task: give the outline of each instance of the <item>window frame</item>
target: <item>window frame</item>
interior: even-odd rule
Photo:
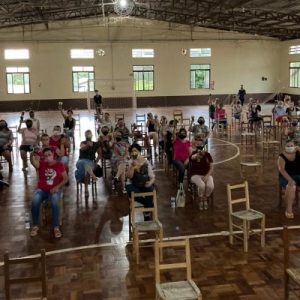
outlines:
[[[132,48],[132,58],[146,58],[144,59],[150,58],[150,59],[155,57],[155,49],[153,48]],[[153,54],[153,56],[145,56],[145,52],[151,50],[152,50]],[[138,52],[139,50],[141,54],[136,56],[134,56],[134,51]]]
[[[93,66],[72,66],[72,92],[75,93],[79,93],[94,92],[95,88],[95,83],[94,81],[90,82],[88,81],[91,80],[95,80],[95,67]],[[85,86],[84,90],[80,90],[81,87],[79,83],[79,78],[77,78],[77,85],[78,83],[77,89],[79,90],[75,90],[75,82],[74,75],[77,74],[77,77],[79,73],[86,73],[88,74],[87,78],[88,78],[87,84],[89,83],[89,85],[87,87]],[[93,68],[93,70],[84,70],[84,67],[85,68]],[[74,70],[74,68],[82,68],[83,70]],[[92,78],[90,78],[90,74],[93,74]],[[91,85],[92,83],[92,87]]]
[[[30,76],[30,71],[29,67],[25,67],[21,66],[23,67],[6,67],[6,88],[7,94],[11,94],[15,95],[20,94],[29,94],[31,93]],[[17,74],[22,74],[22,78],[23,92],[15,92],[14,85],[13,80],[14,82],[14,75]],[[9,80],[8,76],[11,75],[12,87],[12,92],[9,91]],[[27,77],[28,81],[28,89],[26,89],[25,76]],[[26,68],[29,70],[27,71],[18,71],[18,69],[22,69],[22,68]],[[9,68],[16,68],[16,71],[8,71]]]
[[[212,50],[211,48],[190,48],[189,51],[189,57],[192,58],[207,57],[211,57],[212,55]],[[205,49],[210,49],[210,50],[208,55],[204,53],[201,52],[202,49],[204,50]],[[193,49],[195,54],[196,54],[196,50],[199,50],[199,55],[192,55],[192,51]]]
[[[154,65],[133,65],[132,69],[133,69],[134,87],[134,91],[141,92],[149,92],[154,91],[155,87],[154,80]],[[145,77],[145,73],[151,73],[152,75],[152,86],[148,84],[149,87],[152,87],[152,89],[145,89],[145,83],[147,79]],[[134,70],[134,67],[152,67],[152,70]],[[138,84],[138,89],[136,89],[137,84],[136,81],[142,80],[142,89],[139,89],[139,85]],[[138,78],[136,80],[136,74],[142,74],[142,79]],[[148,79],[149,81],[149,76]]]
[[[207,63],[192,63],[194,64],[190,64],[190,70],[189,68],[190,78],[190,89],[192,90],[209,89],[210,89],[211,81],[211,64]],[[192,85],[192,81],[193,77],[192,73],[195,73],[194,78],[195,76],[196,77],[196,73],[198,70],[207,71],[208,71],[208,86],[206,87],[197,87],[196,82],[196,78],[195,79],[194,86],[194,88]],[[192,69],[192,66],[198,66],[196,65],[201,66],[209,66],[209,69],[196,68]],[[204,81],[205,83],[205,78]]]
[[[300,61],[297,62],[293,61],[294,62],[289,62],[289,88],[300,88],[300,66]],[[293,80],[291,72],[293,71],[291,70],[298,70],[297,75],[297,79],[296,79],[297,82],[297,86],[292,86],[291,82],[296,80],[294,80]],[[290,65],[294,63],[298,63],[299,65],[299,66],[298,66],[293,67]]]
[[[300,45],[293,45],[289,46],[289,55],[295,55],[300,54]]]
[[[95,53],[94,49],[90,48],[71,48],[70,51],[70,58],[73,59],[94,59],[95,57]],[[76,49],[79,53],[80,50],[88,52],[86,51],[90,50],[92,54],[92,57],[88,57],[83,55],[83,56],[72,57],[72,51],[76,51]]]

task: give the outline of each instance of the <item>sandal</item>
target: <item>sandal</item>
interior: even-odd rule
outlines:
[[[61,238],[62,236],[62,234],[59,228],[60,227],[55,227],[54,230],[54,237],[57,238]]]
[[[37,235],[39,230],[39,227],[37,226],[33,226],[31,232],[30,233],[31,237],[33,237]]]
[[[285,214],[286,218],[290,219],[294,219],[294,214],[292,213],[290,213],[286,211]]]

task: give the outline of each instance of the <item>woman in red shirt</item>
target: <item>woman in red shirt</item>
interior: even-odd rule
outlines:
[[[189,157],[189,153],[191,146],[191,145],[190,141],[186,139],[187,135],[187,132],[185,128],[180,128],[178,134],[177,138],[176,136],[176,132],[174,129],[173,156],[173,163],[175,167],[178,171],[178,175],[179,183],[183,183],[184,176],[185,170],[188,165]]]
[[[204,150],[204,143],[200,136],[195,136],[193,143],[193,148],[192,152],[190,156],[190,181],[196,185],[198,190],[199,204],[199,209],[201,210],[205,209],[206,210],[208,206],[207,199],[211,194],[214,188],[214,184],[212,174],[213,168],[212,164],[213,160],[210,154]]]

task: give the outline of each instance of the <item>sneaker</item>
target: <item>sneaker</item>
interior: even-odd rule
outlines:
[[[204,210],[207,210],[208,208],[208,204],[207,200],[204,200]]]
[[[33,237],[37,235],[39,230],[39,227],[37,226],[33,226],[30,233],[31,237]]]
[[[57,238],[61,238],[62,236],[62,234],[59,228],[60,227],[54,227],[54,237]]]
[[[127,191],[125,187],[122,191],[124,193],[122,194],[127,194]]]
[[[204,201],[200,201],[199,204],[199,210],[201,210],[202,211],[204,207],[203,202]]]

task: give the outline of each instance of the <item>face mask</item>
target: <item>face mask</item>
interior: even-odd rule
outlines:
[[[104,137],[105,136],[109,134],[108,133],[110,132],[107,131],[103,132]]]
[[[179,134],[179,138],[181,139],[185,139],[187,135],[185,134]]]
[[[203,126],[204,122],[203,120],[199,120],[198,122],[201,126],[202,124]]]
[[[26,124],[26,126],[28,129],[32,128],[32,124]]]
[[[131,156],[133,160],[136,160],[138,158],[138,154],[132,154]]]
[[[4,129],[6,127],[3,123],[1,126],[0,124],[0,130]]]
[[[54,130],[53,133],[54,136],[58,136],[62,133],[60,131],[56,130]]]
[[[116,137],[116,141],[119,142],[123,139],[120,137]]]
[[[197,150],[201,151],[205,148],[203,146],[197,146]]]
[[[292,122],[292,126],[295,127],[298,125],[298,122]]]
[[[288,153],[295,153],[295,146],[287,146],[286,148],[285,146],[285,151]]]

